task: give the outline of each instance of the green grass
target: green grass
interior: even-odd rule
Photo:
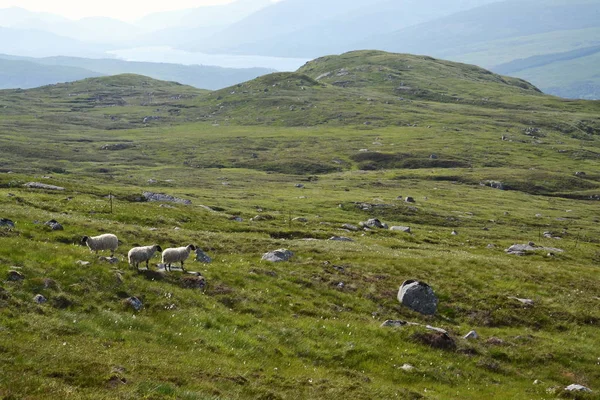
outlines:
[[[414,92],[409,100],[386,105],[395,88],[380,81],[375,61],[368,53],[358,61],[372,72],[357,71],[357,87],[339,87],[315,78],[325,70],[360,68],[353,53],[293,74],[276,74],[210,95],[167,83],[149,81],[166,105],[144,105],[143,78],[128,76],[73,83],[81,92],[108,91],[107,98],[121,93],[128,105],[91,104],[74,110],[65,85],[38,91],[0,91],[0,127],[0,216],[17,222],[15,231],[0,229],[0,355],[0,396],[7,398],[162,399],[286,399],[348,396],[359,399],[397,398],[456,399],[555,398],[571,383],[585,384],[595,392],[578,398],[595,398],[600,387],[598,364],[599,284],[598,203],[588,197],[600,194],[596,103],[563,101],[503,82],[469,67],[458,79],[459,64],[435,83],[466,99],[477,87],[496,96],[496,104],[451,101]],[[161,276],[134,272],[124,261],[129,247],[153,243],[166,247],[195,243],[213,257],[213,264],[186,263],[187,268],[202,273],[208,284],[204,291],[184,288],[180,271]],[[397,304],[397,289],[406,278],[428,281],[440,298],[439,314],[428,318]],[[401,319],[446,328],[457,343],[456,350],[430,348],[421,328],[380,328],[385,319]],[[103,262],[78,243],[83,235],[113,232],[121,239],[116,266]],[[146,124],[118,126],[101,115],[153,115],[152,109],[178,106],[182,114]],[[351,232],[340,230],[344,223],[356,224],[374,216],[391,225],[410,225],[412,235],[384,230]],[[503,250],[513,244],[530,242],[566,250],[554,255],[508,256]],[[191,206],[137,201],[146,189],[192,200]],[[260,260],[263,252],[286,247],[296,254],[289,263],[270,264]],[[62,192],[26,189],[22,185],[32,180],[66,187]],[[130,295],[141,299],[145,307],[136,313],[122,303]],[[405,56],[377,54],[385,70],[393,59],[404,66]],[[411,80],[427,85],[417,58]],[[65,230],[53,232],[42,223],[53,218],[64,224]],[[6,281],[8,270],[19,270],[26,278],[21,282]],[[133,145],[123,150],[99,150],[107,142]],[[508,191],[480,185],[487,180],[503,181]],[[445,63],[423,60],[423,71],[444,67]],[[482,338],[471,342],[460,337],[474,328]],[[534,307],[525,307],[508,296],[534,299]],[[306,101],[318,106],[311,111],[288,107]],[[354,242],[327,241],[333,235],[349,236]],[[49,301],[39,306],[31,299],[42,293]],[[382,117],[370,125],[364,125],[365,115]],[[401,201],[399,196],[416,198],[414,206]],[[400,369],[406,362],[416,367],[411,373]],[[251,221],[256,215],[270,215],[271,219]],[[116,196],[111,214],[108,193]],[[544,238],[546,230],[563,239]],[[357,116],[329,119],[334,113]],[[524,130],[537,127],[535,139]],[[178,92],[189,97],[171,99]],[[498,337],[502,344],[487,342]]]

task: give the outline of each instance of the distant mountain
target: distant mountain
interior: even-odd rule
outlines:
[[[16,60],[0,59],[0,89],[17,88],[25,89],[37,87],[50,84],[79,80],[91,77],[101,76],[101,74],[81,68],[65,66],[45,66],[33,62]]]
[[[379,34],[383,35],[405,27],[462,10],[489,3],[496,0],[462,0],[449,2],[440,0],[362,0],[350,2],[339,0],[287,0],[261,10],[220,32],[208,41],[196,43],[192,46],[187,46],[189,50],[216,52],[231,52],[237,54],[258,54],[268,56],[293,57],[317,57],[325,54],[338,53],[358,48],[356,44],[365,38]]]
[[[0,66],[0,87],[6,88],[13,87],[33,87],[51,83],[71,81],[89,77],[130,73],[139,74],[166,81],[173,81],[204,89],[219,89],[252,79],[265,74],[273,72],[273,70],[260,68],[237,69],[195,65],[189,66],[174,64],[162,63],[130,62],[113,59],[92,59],[68,57],[29,58],[0,55],[0,61],[23,62],[27,67],[21,71],[13,69],[15,64],[7,64],[6,76],[2,74],[3,70]],[[36,82],[33,86],[27,82]],[[40,75],[35,79],[34,74]]]
[[[50,33],[46,31],[36,30],[5,28],[0,27],[0,53],[27,56],[39,57],[59,55],[72,55],[88,57],[99,57],[105,55],[106,47],[101,45],[96,45],[65,37]]]

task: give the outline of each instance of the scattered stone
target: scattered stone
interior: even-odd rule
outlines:
[[[489,231],[489,228],[487,227],[483,227],[482,230],[485,231]]]
[[[302,184],[296,184],[295,187],[298,188],[304,188],[304,185]]]
[[[262,257],[262,260],[273,262],[280,262],[289,261],[294,254],[292,251],[285,249],[280,249],[265,253]]]
[[[360,228],[356,226],[351,224],[350,224],[347,223],[342,225],[342,228],[351,231],[358,231],[359,229]]]
[[[46,184],[35,182],[29,182],[23,185],[23,186],[28,188],[37,189],[54,190],[61,191],[65,190],[65,188],[53,185]]]
[[[152,179],[148,179],[147,183],[149,184],[153,184],[157,183],[157,180],[150,178]]]
[[[499,338],[494,337],[490,337],[486,342],[487,344],[492,345],[501,346],[505,344],[505,341]]]
[[[489,244],[485,247],[487,247],[487,249],[493,249],[497,247],[493,244]]]
[[[180,279],[180,283],[183,288],[204,290],[207,285],[205,278],[200,275],[194,275],[188,274],[190,275],[183,275]]]
[[[161,204],[160,203],[159,208],[166,208],[173,209],[174,207],[170,205],[166,204]]]
[[[44,225],[49,226],[52,231],[63,230],[64,230],[63,226],[58,222],[56,220],[52,219],[44,223]]]
[[[34,296],[33,301],[38,304],[42,304],[47,302],[47,300],[43,295],[39,294],[38,294]]]
[[[135,311],[139,311],[143,308],[143,304],[141,300],[136,297],[129,297],[123,301],[123,304],[127,307],[129,307],[135,310]]]
[[[370,219],[365,222],[361,222],[358,224],[362,227],[374,228],[387,229],[387,225],[382,223],[381,222],[381,221],[376,218],[372,218],[374,219]]]
[[[115,272],[114,276],[117,283],[118,284],[122,284],[124,281],[122,274],[119,272]]]
[[[451,233],[451,235],[455,236],[459,234],[458,233],[456,230],[453,230]]]
[[[413,335],[412,338],[424,344],[436,349],[448,350],[452,350],[456,349],[456,344],[454,340],[450,335],[446,333],[436,332],[418,332]]]
[[[11,230],[15,228],[15,224],[12,220],[4,218],[0,218],[0,227],[2,227]]]
[[[350,238],[341,236],[332,236],[332,237],[328,239],[331,241],[340,241],[349,242],[353,242],[354,240]]]
[[[436,154],[432,154],[428,157],[431,159],[438,159],[438,156]]]
[[[62,309],[66,309],[70,307],[74,304],[72,300],[66,296],[64,295],[60,295],[58,296],[53,298],[52,300],[52,304],[55,308]]]
[[[391,229],[389,230],[394,231],[398,231],[406,233],[411,233],[411,229],[410,227],[402,226],[393,226],[389,228]]]
[[[409,364],[404,364],[399,368],[407,372],[410,372],[414,370],[415,368],[415,367]]]
[[[307,223],[308,221],[308,219],[303,217],[295,217],[297,218],[293,218],[292,221],[303,223]]]
[[[473,339],[478,339],[479,337],[479,335],[475,332],[477,331],[472,330],[464,336],[464,339],[468,339],[466,340]]]
[[[506,254],[523,256],[528,254],[532,254],[538,251],[550,252],[555,253],[561,253],[565,251],[557,248],[551,248],[536,246],[532,241],[527,244],[516,244],[511,246],[505,250]]]
[[[504,184],[503,183],[499,181],[488,180],[481,183],[482,186],[489,186],[489,187],[501,190],[504,190],[505,188]]]
[[[134,145],[130,143],[118,143],[114,144],[106,144],[100,147],[101,150],[110,150],[108,151],[122,150],[133,147]]]
[[[414,280],[407,280],[400,286],[398,294],[398,299],[400,303],[420,313],[427,315],[431,315],[435,314],[437,310],[438,300],[433,290],[428,284]]]
[[[577,171],[576,173],[575,171],[575,176],[581,177],[585,177],[586,175],[586,173],[581,171]]]
[[[513,297],[515,296],[510,296],[507,298],[515,300],[523,304],[528,306],[532,306],[534,305],[534,301],[530,299],[521,298]]]
[[[276,218],[271,215],[267,214],[260,214],[262,215],[257,215],[254,217],[249,220],[251,221],[266,221],[275,219]]]
[[[190,200],[178,198],[170,195],[157,193],[147,192],[143,192],[142,196],[148,201],[155,202],[153,201],[166,202],[172,202],[180,204],[189,205],[193,203]]]
[[[539,383],[543,383],[538,379],[534,380],[533,384],[536,385],[541,384]]]
[[[565,388],[566,391],[573,392],[592,392],[592,390],[582,385],[576,384],[571,384]]]
[[[207,264],[212,262],[212,258],[208,255],[201,249],[200,248],[196,248],[195,252],[196,256],[195,260],[199,262],[206,263],[208,263]]]
[[[90,262],[81,260],[78,260],[76,263],[77,265],[82,266],[86,266],[90,264]]]
[[[409,196],[405,198],[405,202],[410,203],[416,203],[415,199],[412,197]]]
[[[233,221],[238,222],[243,222],[243,218],[242,218],[239,216],[234,216],[230,219]]]
[[[7,280],[15,282],[24,280],[26,278],[25,277],[21,272],[14,270],[9,270],[7,276]]]
[[[99,261],[102,261],[107,262],[111,264],[115,264],[119,262],[120,260],[116,257],[99,257]]]

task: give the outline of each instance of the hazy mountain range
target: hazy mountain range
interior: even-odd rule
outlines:
[[[149,48],[153,60],[166,58],[173,64],[184,62],[176,56],[159,57],[161,51],[174,49],[182,52],[308,59],[359,49],[379,49],[396,52],[421,54],[474,64],[499,72],[527,79],[546,92],[567,97],[599,98],[600,77],[595,66],[600,59],[597,49],[600,44],[600,0],[456,0],[353,0],[284,0],[274,3],[270,0],[238,0],[228,4],[146,15],[130,23],[102,17],[86,18],[76,21],[46,13],[35,13],[19,8],[0,9],[0,53],[33,57],[69,56],[75,57],[106,58],[111,50],[124,57],[140,48]],[[118,71],[144,73],[140,69]],[[55,64],[73,68],[73,64]]]

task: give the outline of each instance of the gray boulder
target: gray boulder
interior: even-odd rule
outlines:
[[[21,272],[14,270],[9,270],[7,276],[7,280],[15,282],[24,280],[26,278],[25,277]]]
[[[565,388],[565,391],[574,392],[592,392],[592,390],[582,385],[576,384],[571,384]]]
[[[196,248],[195,255],[196,253],[196,257],[195,260],[204,263],[210,263],[212,262],[212,258],[205,253],[202,249],[198,248]]]
[[[48,221],[43,225],[49,226],[51,230],[55,231],[58,230],[62,230],[64,229],[62,225],[58,222],[55,220],[53,219]]]
[[[123,301],[124,305],[133,309],[136,311],[140,311],[143,307],[143,304],[141,300],[136,297],[129,297]]]
[[[187,205],[193,204],[190,200],[178,198],[170,195],[157,193],[147,192],[143,192],[142,196],[148,201],[171,202]]]
[[[2,227],[10,230],[15,228],[15,224],[12,220],[4,218],[0,218],[0,227]]]
[[[376,218],[372,218],[364,222],[360,222],[359,225],[362,227],[372,228],[387,229],[387,225],[382,223],[381,222],[381,221]]]
[[[328,239],[331,241],[338,241],[353,242],[353,239],[347,237],[339,236],[332,236],[332,237]]]
[[[285,249],[279,249],[269,252],[265,253],[262,257],[262,261],[263,260],[271,262],[280,262],[289,261],[294,254],[292,251]]]
[[[346,223],[342,225],[342,228],[351,231],[358,231],[359,229],[360,228],[355,225],[354,225]]]
[[[29,182],[23,185],[28,188],[37,189],[54,190],[61,191],[65,190],[65,188],[53,185],[46,184],[35,182]]]
[[[391,229],[389,230],[394,231],[398,231],[406,233],[411,233],[411,229],[410,227],[402,226],[393,226],[389,228]]]
[[[410,203],[414,203],[416,202],[414,198],[409,196],[405,198],[405,202]]]
[[[400,303],[422,314],[429,315],[435,314],[437,310],[438,299],[433,290],[428,284],[414,280],[407,280],[400,286],[398,294],[398,299]]]
[[[565,251],[558,248],[553,248],[547,247],[537,246],[532,242],[526,244],[516,244],[511,246],[504,251],[508,254],[515,255],[519,255],[521,256],[529,254],[534,254],[535,252],[542,251],[556,253],[561,253]]]
[[[43,295],[39,294],[38,293],[35,297],[34,295],[33,301],[38,304],[42,304],[47,302],[47,300]]]

